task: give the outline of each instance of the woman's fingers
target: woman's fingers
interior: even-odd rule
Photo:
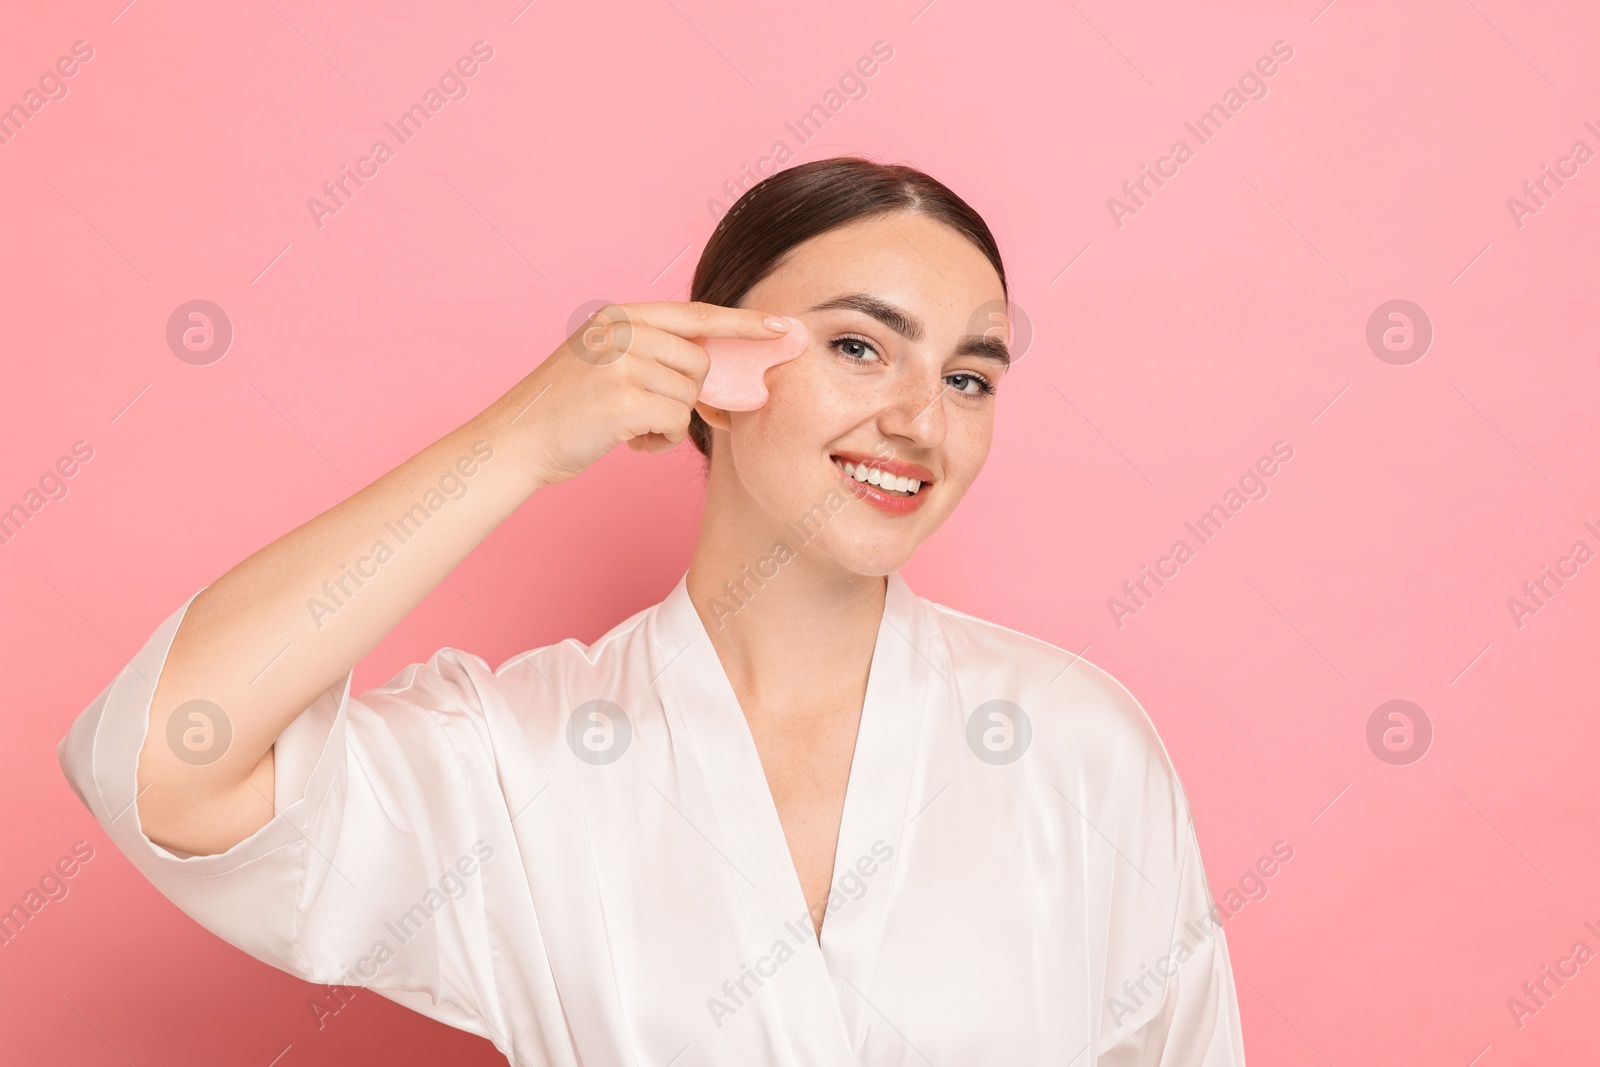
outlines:
[[[609,305],[597,310],[591,330],[583,335],[590,340],[605,338],[608,353],[639,351],[695,380],[697,389],[709,369],[709,355],[695,340],[711,337],[771,339],[782,335],[790,326],[784,318],[756,310],[723,307],[702,302],[659,302]],[[782,324],[783,329],[774,330],[766,324],[769,320]]]
[[[606,305],[597,312],[609,319],[625,316],[634,321],[687,338],[702,337],[721,337],[755,339],[769,339],[785,332],[788,326],[783,317],[752,309],[730,308],[699,301],[682,302],[664,301]],[[781,325],[775,330],[766,325],[768,318]]]
[[[774,339],[786,332],[766,325],[769,318],[787,328],[788,320],[751,309],[722,307],[702,302],[649,302],[604,305],[502,401],[522,436],[534,480],[541,485],[564,480],[582,472],[618,443],[627,442],[635,451],[662,452],[677,446],[686,436],[693,409],[711,364],[704,343],[708,338]]]
[[[637,382],[650,392],[682,405],[687,420],[689,410],[698,398],[704,375],[692,375],[675,368],[663,361],[643,362],[634,370]]]

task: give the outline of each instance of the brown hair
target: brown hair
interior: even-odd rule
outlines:
[[[800,164],[767,177],[746,191],[721,219],[703,249],[691,285],[690,300],[736,307],[751,289],[778,267],[792,249],[813,237],[861,219],[899,211],[914,211],[945,223],[976,245],[992,264],[1006,293],[1005,273],[996,241],[982,217],[946,186],[926,174],[908,166],[877,163],[860,157],[842,156]],[[708,461],[711,449],[710,426],[696,413],[690,414],[689,437]]]

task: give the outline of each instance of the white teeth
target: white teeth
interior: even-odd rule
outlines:
[[[911,494],[918,492],[922,484],[921,480],[899,476],[865,464],[853,464],[849,462],[835,460],[836,463],[846,475],[858,481],[874,485],[887,490]]]

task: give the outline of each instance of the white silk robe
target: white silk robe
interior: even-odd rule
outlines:
[[[448,648],[358,697],[348,675],[292,721],[276,743],[275,819],[222,854],[189,856],[155,845],[140,830],[135,772],[154,686],[188,602],[173,613],[71,728],[58,751],[71,785],[119,847],[178,908],[244,952],[313,983],[366,987],[427,1016],[490,1039],[512,1062],[527,1065],[807,1065],[1236,1065],[1244,1063],[1234,979],[1182,786],[1148,716],[1111,676],[1067,651],[919,598],[896,572],[889,579],[842,817],[831,895],[819,945],[748,725],[682,579],[665,600],[630,617],[588,647],[573,639],[515,656],[494,670],[476,655]]]

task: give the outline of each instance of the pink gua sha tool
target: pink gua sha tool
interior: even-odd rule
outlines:
[[[770,367],[798,358],[809,344],[808,330],[798,318],[786,317],[791,326],[787,333],[768,340],[729,338],[696,338],[694,342],[706,348],[710,356],[710,366],[699,395],[700,400],[712,407],[728,411],[749,411],[758,409],[767,403],[768,395],[763,376]]]

